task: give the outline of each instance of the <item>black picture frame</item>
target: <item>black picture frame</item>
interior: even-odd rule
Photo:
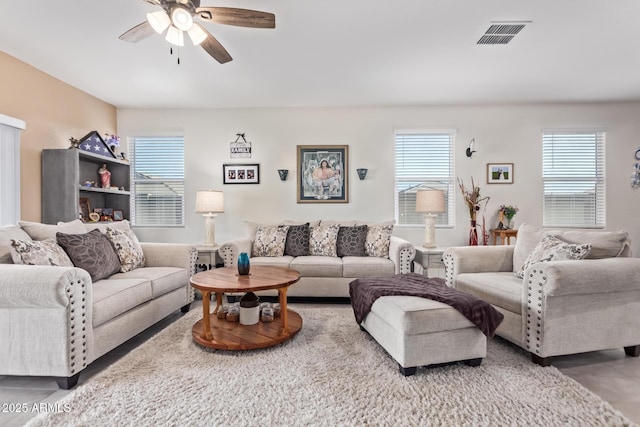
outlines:
[[[223,164],[223,184],[260,184],[260,164]]]
[[[297,145],[297,203],[348,203],[348,145]]]

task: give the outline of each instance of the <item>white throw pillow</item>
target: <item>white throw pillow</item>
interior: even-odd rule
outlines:
[[[586,258],[591,249],[591,244],[569,244],[551,235],[545,235],[526,259],[521,270],[515,273],[516,277],[523,278],[524,274],[528,267],[536,263],[545,262],[567,260],[578,260]]]
[[[51,266],[60,266],[73,267],[74,265],[64,250],[52,239],[48,239],[39,241],[25,240],[21,240],[11,239],[11,256],[14,264],[38,265]]]
[[[281,225],[277,225],[273,226],[259,226],[256,231],[252,249],[252,257],[276,257],[283,256],[284,254],[286,239],[289,228],[289,226]]]
[[[337,237],[340,226],[337,224],[332,225],[311,227],[310,236],[310,255],[321,256],[326,256],[337,257]]]
[[[130,229],[124,230],[120,230],[110,227],[106,227],[105,234],[113,246],[118,256],[121,267],[120,271],[124,273],[133,270],[137,268],[144,267],[145,263],[145,258],[141,247],[137,239]],[[131,234],[135,238],[131,239]]]
[[[389,251],[390,241],[393,229],[392,223],[387,225],[374,225],[368,226],[367,235],[365,245],[365,254],[368,256],[384,258],[389,258]]]

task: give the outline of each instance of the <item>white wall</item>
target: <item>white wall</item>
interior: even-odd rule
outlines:
[[[601,128],[607,131],[606,150],[607,185],[607,230],[625,229],[631,233],[634,254],[640,254],[640,189],[632,189],[630,185],[634,153],[640,145],[640,103],[605,103],[601,104],[560,104],[404,107],[392,108],[344,108],[157,110],[118,109],[118,133],[124,137],[179,131],[184,132],[186,149],[186,227],[177,229],[136,229],[137,234],[145,241],[203,242],[203,217],[193,212],[196,190],[211,188],[225,191],[225,212],[216,218],[216,235],[218,243],[244,235],[242,220],[266,221],[330,219],[388,220],[394,217],[394,129],[457,129],[455,152],[455,173],[469,186],[471,176],[481,185],[481,194],[491,196],[487,211],[487,229],[497,224],[497,209],[500,204],[515,204],[521,209],[515,218],[516,227],[523,222],[541,225],[541,131],[545,128]],[[349,146],[349,204],[296,204],[296,145],[345,144]],[[459,192],[456,193],[456,228],[436,230],[436,238],[440,246],[462,245],[467,242],[469,217]],[[260,163],[260,185],[222,185],[222,163]],[[486,184],[486,166],[487,162],[514,163],[514,185]],[[252,159],[230,159],[229,144],[238,132],[244,132],[253,146]],[[396,227],[395,234],[406,238],[416,244],[423,244],[423,227]],[[475,138],[478,152],[470,159],[463,154],[471,138]],[[355,171],[359,166],[370,169],[366,179],[360,182]],[[290,170],[287,182],[280,182],[277,172],[281,168]]]

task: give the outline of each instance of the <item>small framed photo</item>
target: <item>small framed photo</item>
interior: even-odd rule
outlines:
[[[79,199],[79,210],[78,214],[80,219],[84,222],[86,222],[90,221],[90,219],[89,215],[92,211],[91,212],[90,202],[89,198],[86,198],[82,197],[80,198]]]
[[[514,163],[487,163],[487,184],[512,184],[514,181]]]
[[[120,221],[124,220],[123,210],[113,210],[113,216],[112,214],[113,221]]]
[[[259,171],[259,164],[223,164],[223,184],[260,184]]]

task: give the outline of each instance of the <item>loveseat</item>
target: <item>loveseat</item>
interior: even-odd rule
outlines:
[[[126,221],[103,224],[85,224],[78,220],[55,225],[26,222],[0,228],[0,362],[0,375],[54,376],[62,389],[74,387],[82,371],[90,363],[178,309],[187,312],[193,299],[193,291],[188,280],[194,272],[197,251],[189,244],[139,243]],[[108,276],[99,279],[101,273]]]
[[[554,356],[617,348],[624,348],[627,355],[637,357],[640,353],[640,259],[632,258],[628,233],[624,232],[574,230],[568,231],[540,229],[532,225],[522,224],[519,229],[515,246],[476,246],[448,248],[444,253],[445,273],[447,285],[477,296],[489,302],[505,316],[496,333],[531,353],[533,362],[548,366]]]
[[[370,223],[355,221],[335,221],[323,220],[307,222],[285,221],[278,224],[265,224],[248,221],[244,221],[246,237],[222,244],[218,251],[226,266],[236,265],[239,254],[244,252],[250,255],[250,265],[273,265],[291,268],[300,272],[301,276],[299,282],[289,288],[287,296],[302,297],[349,298],[349,283],[356,278],[393,275],[410,272],[416,249],[411,243],[392,234],[394,222]],[[275,294],[275,291],[263,291],[262,294]]]

